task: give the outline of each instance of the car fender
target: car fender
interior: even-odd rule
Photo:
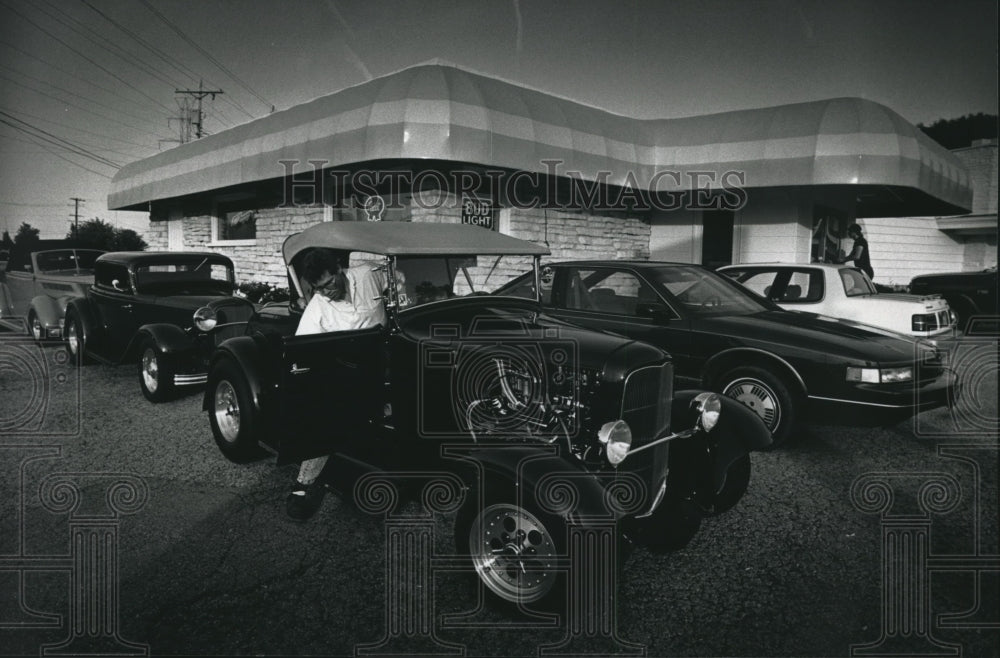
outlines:
[[[32,298],[29,306],[29,310],[33,310],[43,326],[48,327],[59,326],[60,322],[63,318],[68,298],[55,298],[45,295],[39,295]]]
[[[203,399],[203,411],[209,411],[212,407],[212,398],[215,385],[213,374],[218,363],[228,359],[238,366],[245,376],[251,393],[253,405],[257,411],[262,411],[262,392],[264,388],[266,375],[264,364],[263,351],[256,337],[243,335],[227,339],[212,353],[208,367],[208,379]]]
[[[747,453],[766,449],[772,445],[773,440],[770,432],[758,415],[741,403],[728,397],[717,394],[722,406],[718,421],[709,433],[701,429],[690,439],[672,444],[670,457],[672,470],[678,466],[675,460],[695,459],[695,454],[702,455],[707,452],[711,457],[706,475],[712,478],[712,488],[717,492],[724,482],[727,471],[732,463]],[[704,391],[694,390],[675,391],[672,409],[672,424],[675,431],[682,431],[695,426],[700,411],[692,405],[693,398]]]
[[[746,356],[758,362],[765,360],[775,364],[781,371],[788,375],[797,386],[803,395],[807,394],[807,388],[804,380],[796,368],[785,359],[765,350],[749,347],[738,347],[719,352],[707,360],[702,370],[703,376],[702,384],[710,388],[716,378],[736,365],[747,365]]]
[[[100,341],[103,336],[103,329],[96,311],[92,303],[87,298],[76,298],[69,301],[65,310],[64,317],[68,316],[71,313],[80,320],[80,325],[83,336],[84,342],[88,347],[89,353],[94,345],[99,345]]]
[[[563,509],[563,484],[568,485],[574,493],[566,497],[565,501],[572,501],[572,506],[561,515],[573,521],[620,518],[623,514],[613,506],[609,509],[607,492],[598,475],[585,469],[579,464],[554,453],[547,453],[530,446],[497,446],[470,450],[463,458],[482,464],[482,476],[487,480],[495,478],[517,483],[522,496],[531,497],[525,501],[550,513]],[[541,491],[546,491],[550,494],[543,501],[534,497]]]
[[[192,336],[176,325],[167,323],[155,323],[141,326],[132,341],[129,350],[135,349],[145,339],[150,339],[161,354],[174,354],[188,352],[195,348],[195,342]]]

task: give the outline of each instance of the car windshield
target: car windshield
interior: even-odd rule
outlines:
[[[876,294],[877,290],[866,274],[860,270],[848,268],[838,270],[842,281],[846,296],[856,296],[872,294]]]
[[[674,301],[688,313],[696,315],[742,315],[755,313],[770,309],[736,283],[719,275],[702,268],[689,266],[665,266],[654,269],[652,277],[665,293],[669,300]]]
[[[516,277],[532,269],[534,259],[529,256],[503,256],[397,257],[395,267],[399,292],[404,295],[402,306],[410,307],[455,297],[492,293]]]
[[[76,272],[83,270],[93,270],[96,259],[104,252],[97,250],[86,250],[64,249],[36,253],[35,257],[39,272],[71,271]]]
[[[212,262],[207,259],[195,260],[188,259],[176,262],[159,262],[135,266],[135,276],[138,292],[146,294],[206,294],[217,293],[228,294],[232,292],[234,280],[234,274],[231,266],[218,262]]]

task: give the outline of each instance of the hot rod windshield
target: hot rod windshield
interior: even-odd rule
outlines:
[[[136,283],[139,292],[147,294],[199,294],[216,293],[231,294],[234,282],[233,269],[225,264],[203,260],[186,260],[175,262],[159,262],[135,266]]]
[[[401,296],[401,306],[410,307],[450,298],[478,294],[492,293],[513,279],[533,269],[533,256],[491,255],[482,256],[400,256],[395,259],[395,269],[397,289]]]
[[[105,252],[97,250],[86,250],[67,249],[41,252],[36,253],[36,261],[39,272],[50,272],[92,270],[97,258]]]

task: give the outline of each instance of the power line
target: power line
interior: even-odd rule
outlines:
[[[106,118],[110,118],[74,104],[70,102],[52,95],[38,88],[13,79],[0,74],[0,79],[5,79],[13,83],[33,91],[39,94],[89,113]],[[70,95],[75,96],[93,104],[134,119],[145,122],[147,118],[137,116],[124,111],[119,108],[114,108],[71,91],[42,81],[44,83],[57,90]],[[123,124],[145,131],[147,129],[129,124]],[[21,75],[31,78],[33,77],[26,74],[18,73]]]
[[[146,0],[139,0],[144,6],[190,45],[196,49],[212,63],[262,103],[269,107],[273,107],[273,104],[261,96],[246,83],[216,59],[207,51],[189,37],[178,27],[157,10]]]
[[[54,145],[83,156],[110,167],[117,169],[122,166],[113,161],[93,153],[82,147],[56,135],[22,120],[6,112],[0,111],[0,115],[5,116],[42,135],[34,134],[19,126],[2,119],[0,121],[31,136],[48,142]]]
[[[194,70],[170,55],[164,52],[96,7],[86,0],[82,0],[83,4],[95,12],[108,22],[154,54],[167,64],[183,75],[186,75],[192,79],[196,79],[200,77]],[[256,117],[234,100],[222,99],[227,103],[252,119]]]
[[[118,142],[145,149],[152,149],[151,145],[131,141],[108,135],[87,130],[74,126],[54,121],[24,112],[19,112],[0,106],[0,110],[4,110],[10,113],[14,113],[18,114],[59,127],[94,136],[103,139]]]
[[[148,99],[163,108],[169,110],[169,108],[94,60],[67,43],[38,24],[5,2],[0,2],[0,4],[42,32],[96,67]]]
[[[169,85],[175,85],[176,81],[170,79],[155,69],[149,66],[124,49],[76,19],[71,19],[64,13],[53,13],[42,6],[36,4],[35,9],[43,13],[50,18],[100,48],[144,73]],[[80,25],[82,29],[75,27],[72,23]],[[48,2],[41,0],[45,4],[51,6]],[[90,34],[85,34],[84,30]]]
[[[197,119],[194,123],[196,130],[196,138],[200,139],[203,135],[203,125],[204,115],[202,107],[203,98],[210,97],[214,100],[216,95],[224,94],[223,90],[204,90],[202,81],[199,81],[199,90],[184,90],[176,89],[174,93],[193,96],[197,101],[197,108],[195,112]]]

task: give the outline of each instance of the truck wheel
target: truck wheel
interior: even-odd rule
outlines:
[[[719,380],[718,388],[723,394],[735,399],[751,409],[763,420],[773,437],[773,446],[778,446],[788,441],[795,428],[797,412],[794,398],[787,384],[778,376],[764,368],[747,366],[733,369],[722,376]]]
[[[174,386],[174,370],[166,356],[159,351],[154,340],[148,338],[143,341],[140,350],[140,359],[138,368],[140,388],[147,400],[157,403],[169,400],[174,396],[176,390]]]
[[[214,366],[209,378],[211,385],[211,404],[208,411],[210,423],[215,441],[220,450],[228,460],[238,463],[246,463],[262,456],[263,452],[258,443],[257,434],[260,423],[259,414],[253,403],[249,385],[242,371],[230,361],[224,359]]]

